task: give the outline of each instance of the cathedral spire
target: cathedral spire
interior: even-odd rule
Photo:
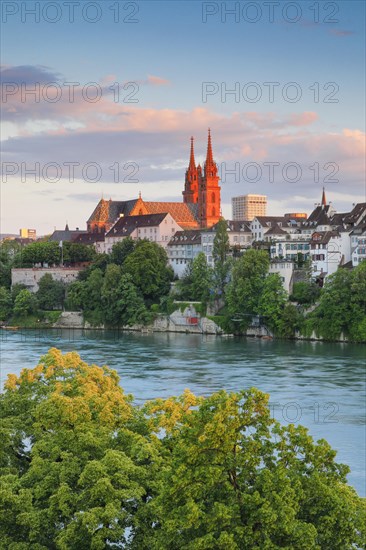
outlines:
[[[211,138],[210,127],[208,130],[208,141],[207,150],[206,163],[207,165],[211,165],[214,163],[213,158],[212,147]]]
[[[196,169],[194,151],[194,139],[195,138],[191,137],[190,158],[190,160],[188,170],[194,170]]]
[[[321,204],[322,206],[326,206],[327,205],[325,193],[325,189],[323,186],[323,190]]]

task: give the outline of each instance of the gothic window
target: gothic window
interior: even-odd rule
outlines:
[[[214,207],[212,209],[212,216],[215,216],[216,215],[216,211]]]
[[[213,192],[211,196],[211,202],[214,203],[215,203],[215,193]]]

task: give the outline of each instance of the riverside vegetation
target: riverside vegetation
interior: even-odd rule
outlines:
[[[15,243],[5,242],[0,248],[0,319],[9,324],[24,326],[48,326],[57,319],[61,310],[82,311],[85,320],[93,326],[112,328],[136,325],[149,325],[158,313],[171,313],[178,307],[175,301],[200,302],[199,312],[204,315],[208,305],[216,306],[217,314],[211,317],[226,333],[244,334],[254,316],[259,316],[276,337],[293,338],[296,332],[308,338],[313,334],[326,340],[339,340],[342,336],[353,342],[366,342],[366,262],[351,270],[341,268],[327,280],[322,290],[311,279],[310,272],[304,267],[305,281],[294,284],[292,296],[286,295],[279,274],[268,274],[269,258],[267,251],[251,249],[240,255],[235,250],[230,252],[225,220],[219,223],[213,247],[214,268],[208,267],[205,255],[201,253],[188,265],[184,277],[176,282],[172,291],[173,271],[168,265],[166,251],[157,244],[144,240],[137,241],[127,238],[113,246],[111,255],[97,253],[89,246],[65,243],[64,262],[70,265],[80,262],[89,262],[89,266],[80,272],[78,280],[66,287],[47,274],[41,279],[38,293],[32,294],[24,287],[17,285],[10,289],[12,267],[28,267],[37,263],[60,264],[61,252],[57,243],[39,242],[20,248]]]
[[[0,547],[8,550],[85,549],[99,550],[117,548],[144,550],[196,550],[200,549],[253,550],[295,548],[299,550],[347,550],[365,548],[365,502],[346,481],[347,466],[335,462],[335,452],[324,439],[315,442],[303,426],[282,426],[271,417],[267,395],[254,388],[233,393],[220,391],[205,398],[196,396],[186,389],[182,396],[154,400],[139,406],[121,389],[117,373],[105,366],[88,365],[74,352],[64,354],[52,347],[34,369],[25,368],[19,376],[9,375],[0,399]]]

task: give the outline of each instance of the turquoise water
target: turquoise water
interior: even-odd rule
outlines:
[[[255,386],[271,395],[271,407],[273,416],[282,423],[294,422],[306,425],[315,439],[324,438],[338,451],[337,460],[348,464],[352,468],[348,479],[361,496],[365,496],[365,377],[366,347],[346,344],[332,344],[316,342],[299,342],[252,339],[229,339],[212,336],[177,334],[146,334],[69,330],[0,332],[1,353],[1,386],[9,373],[19,373],[22,367],[34,367],[41,356],[51,347],[57,347],[64,352],[76,350],[86,362],[106,365],[117,370],[121,378],[121,384],[128,393],[134,394],[137,404],[149,399],[179,394],[188,387],[196,394],[205,395],[222,388],[234,391]]]

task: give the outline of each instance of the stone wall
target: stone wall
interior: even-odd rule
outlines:
[[[54,280],[64,282],[62,283],[68,284],[76,280],[81,269],[79,268],[54,267],[56,268],[15,268],[11,270],[12,282],[12,287],[16,284],[24,284],[29,291],[34,293],[38,291],[40,279],[46,274],[50,274]]]

